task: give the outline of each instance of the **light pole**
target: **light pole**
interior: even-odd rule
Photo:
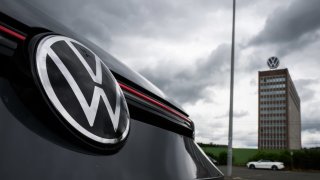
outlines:
[[[236,4],[236,0],[233,0],[233,12],[232,31],[232,35],[231,54],[231,68],[230,87],[230,98],[229,117],[229,124],[228,143],[228,147],[227,166],[227,176],[231,176],[232,174],[232,150],[233,132],[233,104],[234,86],[234,48],[235,30],[235,14]]]

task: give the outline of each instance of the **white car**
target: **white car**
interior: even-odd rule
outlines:
[[[281,162],[275,162],[268,160],[258,160],[260,161],[256,161],[248,162],[247,165],[248,168],[253,169],[257,168],[266,169],[279,170],[284,168],[285,167],[283,163]]]

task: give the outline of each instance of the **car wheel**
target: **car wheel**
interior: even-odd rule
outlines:
[[[252,164],[248,167],[251,169],[255,169],[255,165]]]
[[[274,165],[270,168],[275,171],[278,170],[277,166]]]

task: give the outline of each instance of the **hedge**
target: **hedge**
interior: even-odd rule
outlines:
[[[292,157],[290,152],[288,151],[284,151],[279,154],[273,153],[268,153],[261,151],[260,151],[255,155],[251,158],[250,157],[249,161],[256,161],[262,159],[277,161],[283,162],[286,167],[290,169],[305,169],[320,170],[320,150],[318,149],[304,149],[302,150],[296,150],[291,152],[293,152]]]

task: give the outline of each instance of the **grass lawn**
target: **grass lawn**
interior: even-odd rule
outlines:
[[[253,149],[237,148],[233,148],[234,164],[239,165],[245,165],[248,161],[248,159],[254,156],[259,150],[257,149]],[[224,151],[227,152],[227,148],[223,147],[202,147],[202,148],[206,153],[208,152],[214,154],[215,156],[219,156],[220,153]],[[264,152],[273,153],[279,153],[283,150],[263,150]]]

